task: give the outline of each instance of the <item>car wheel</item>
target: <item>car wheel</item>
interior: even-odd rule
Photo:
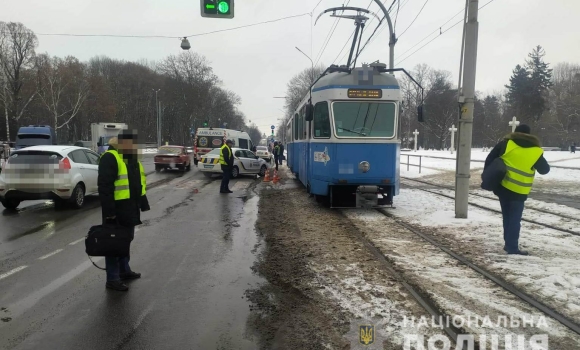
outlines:
[[[239,168],[236,166],[234,166],[232,170],[232,178],[234,178],[234,179],[239,177]]]
[[[160,172],[161,171],[161,167],[157,165],[155,165],[155,170],[156,172]]]
[[[12,199],[5,199],[1,201],[4,207],[9,210],[14,210],[18,207],[21,202],[20,200]]]
[[[208,172],[203,172],[204,176],[208,178],[211,178],[212,177],[212,173]]]
[[[186,167],[186,171],[190,171],[191,169],[191,161]]]
[[[77,184],[74,189],[71,196],[70,201],[71,204],[73,208],[78,209],[82,208],[83,204],[84,206],[85,194],[84,188],[81,184]]]
[[[259,175],[262,177],[264,177],[266,173],[267,169],[267,166],[266,165],[262,165],[260,169],[260,171]]]

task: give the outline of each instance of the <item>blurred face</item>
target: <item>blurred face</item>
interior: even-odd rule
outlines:
[[[139,147],[135,139],[120,139],[119,141],[118,148],[119,152],[123,154],[130,155],[137,155],[138,153]]]

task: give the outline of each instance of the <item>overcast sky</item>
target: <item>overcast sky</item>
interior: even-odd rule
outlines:
[[[96,55],[105,55],[115,59],[156,61],[181,51],[179,37],[188,36],[193,50],[207,57],[226,88],[235,91],[242,99],[241,110],[265,132],[283,115],[284,100],[272,97],[284,96],[289,78],[310,65],[310,61],[296,50],[295,46],[325,65],[332,64],[354,29],[353,21],[341,19],[326,49],[319,55],[335,19],[325,14],[313,28],[310,23],[326,8],[340,6],[349,0],[323,0],[312,15],[231,31],[201,36],[197,34],[312,12],[319,0],[236,0],[235,19],[209,19],[200,17],[200,0],[0,0],[0,21],[21,22],[38,34],[49,33],[138,35],[156,35],[171,36],[177,39],[39,36],[39,51],[59,56],[72,55],[84,61]],[[580,62],[580,28],[578,24],[580,0],[495,0],[479,11],[479,39],[476,89],[483,92],[499,90],[506,84],[515,65],[523,62],[534,46],[540,44],[546,49],[546,60],[552,64],[563,61]],[[405,60],[401,61],[439,33],[439,27],[452,18],[442,29],[444,31],[461,19],[464,0],[429,0],[415,22],[400,38],[395,48],[395,66],[409,70],[421,63],[451,72],[455,81],[458,76],[462,26],[457,25]],[[388,64],[388,29],[386,28],[372,41],[358,61],[371,62],[377,59]],[[400,0],[401,7],[395,30],[398,35],[408,28],[426,0]],[[351,0],[349,6],[368,7],[370,0]],[[364,42],[377,24],[377,20],[371,20],[365,30]],[[380,15],[379,6],[372,4],[370,10]],[[432,32],[429,38],[404,54]],[[479,7],[485,4],[490,0],[479,0]],[[389,6],[392,0],[382,0]],[[336,63],[346,64],[345,60]]]

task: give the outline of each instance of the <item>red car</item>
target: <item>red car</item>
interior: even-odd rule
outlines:
[[[177,169],[183,171],[189,171],[191,168],[191,159],[189,154],[184,146],[173,146],[167,145],[159,148],[157,153],[154,158],[155,170],[158,172],[164,169]]]

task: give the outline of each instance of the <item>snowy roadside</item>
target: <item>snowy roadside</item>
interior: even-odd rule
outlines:
[[[524,335],[527,340],[537,334],[549,334],[550,345],[563,349],[575,349],[580,337],[568,329],[481,276],[469,268],[459,263],[437,248],[429,244],[399,225],[392,219],[373,211],[363,210],[350,210],[343,212],[389,260],[393,262],[399,270],[403,271],[406,280],[422,288],[443,310],[446,314],[464,320],[487,319],[496,321],[491,324],[470,322],[463,325],[464,331],[480,338],[484,335],[496,335],[502,340],[510,336],[515,339],[517,335]],[[503,327],[496,322],[504,318],[522,323],[524,319],[533,319],[537,327]],[[547,322],[540,327],[538,320],[543,319]]]
[[[493,215],[482,209],[470,207],[469,219],[455,219],[453,200],[419,190],[403,189],[396,199],[397,208],[391,213],[411,223],[423,226],[433,235],[442,240],[452,249],[464,255],[544,302],[568,317],[580,323],[580,266],[577,261],[580,254],[580,237],[522,222],[522,230],[520,240],[520,247],[530,251],[531,256],[507,256],[503,250],[502,223],[500,214]],[[481,204],[491,205],[490,201],[481,198]],[[541,220],[536,213],[535,220]],[[471,201],[477,201],[472,196]]]

